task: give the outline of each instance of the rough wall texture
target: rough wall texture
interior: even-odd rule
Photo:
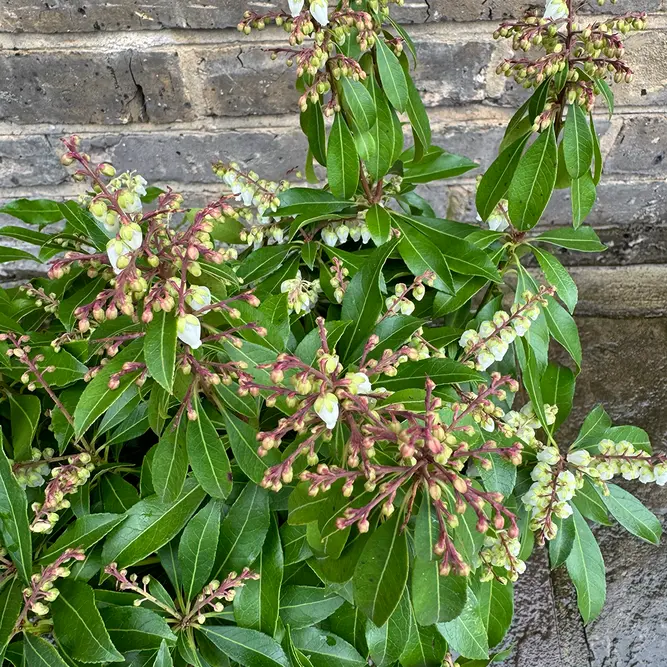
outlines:
[[[220,190],[209,166],[214,159],[234,159],[270,178],[280,178],[301,164],[305,151],[294,110],[293,72],[270,60],[263,48],[282,38],[271,29],[241,41],[234,27],[247,6],[269,10],[276,2],[237,0],[0,0],[0,202],[17,196],[63,198],[77,192],[58,160],[57,138],[72,131],[83,135],[94,157],[109,158],[120,167],[139,170],[149,181],[171,185],[198,202]],[[606,162],[599,200],[590,219],[610,249],[601,256],[562,255],[573,270],[582,295],[578,313],[586,355],[572,430],[595,403],[603,402],[616,420],[645,426],[658,448],[664,448],[667,437],[666,385],[667,343],[667,178],[667,0],[622,0],[618,9],[644,10],[652,14],[648,31],[627,40],[628,53],[637,74],[635,83],[617,90],[617,113],[610,122],[601,117],[602,147]],[[607,528],[600,533],[609,572],[609,602],[600,619],[586,629],[581,625],[570,585],[560,572],[550,573],[543,553],[536,555],[532,573],[522,580],[517,591],[518,622],[512,636],[516,652],[507,663],[515,667],[645,667],[663,664],[667,639],[667,549],[649,547]],[[490,38],[496,21],[516,14],[529,3],[512,0],[408,0],[399,17],[409,27],[422,59],[416,79],[432,114],[435,142],[487,165],[495,153],[505,123],[523,94],[493,71],[507,46]],[[463,217],[473,217],[474,175],[431,188],[430,195],[440,213],[449,207]],[[562,191],[555,194],[543,224],[568,224],[569,202]],[[0,266],[0,280],[16,280],[34,271],[34,266]],[[658,515],[667,517],[667,493],[643,494]],[[593,1],[584,11],[599,10]]]

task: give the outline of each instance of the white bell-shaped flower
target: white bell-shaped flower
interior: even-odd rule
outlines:
[[[350,380],[350,393],[360,395],[365,395],[372,392],[372,386],[368,377],[364,372],[357,372],[348,374],[346,378]]]
[[[185,298],[186,303],[195,311],[197,311],[211,304],[211,292],[207,287],[199,285],[194,285],[189,288],[188,293]]]
[[[288,0],[289,9],[291,16],[295,18],[300,15],[304,5],[304,0]]]
[[[567,4],[565,0],[547,0],[544,15],[545,19],[557,20],[569,17],[569,14]]]
[[[328,14],[328,7],[327,0],[311,0],[310,5],[310,11],[311,15],[319,24],[323,26],[327,25],[329,21]]]
[[[334,428],[338,420],[339,414],[339,404],[337,396],[332,393],[328,393],[323,396],[318,397],[314,405],[315,411],[325,424],[329,430]]]
[[[193,349],[198,349],[201,345],[201,325],[197,317],[191,314],[189,314],[183,317],[179,317],[177,323],[177,337],[183,342],[188,345]]]
[[[140,227],[135,223],[132,224],[123,226],[120,230],[118,237],[110,240],[107,244],[107,254],[112,267],[115,273],[118,274],[127,266],[127,261],[120,260],[139,248],[143,242],[143,236]]]
[[[334,247],[337,245],[339,239],[337,233],[330,225],[321,230],[321,235],[322,239],[327,246]]]

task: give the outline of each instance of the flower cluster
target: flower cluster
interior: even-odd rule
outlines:
[[[521,544],[518,538],[509,536],[505,530],[496,531],[495,536],[487,535],[484,540],[483,547],[479,554],[479,563],[483,568],[480,577],[480,581],[488,581],[498,578],[495,569],[507,571],[506,577],[499,577],[501,583],[506,583],[506,579],[513,582],[526,570],[526,563],[518,557],[521,551]]]
[[[46,485],[43,503],[36,502],[31,505],[35,516],[30,526],[30,530],[36,533],[50,533],[60,518],[59,511],[70,507],[70,502],[64,496],[78,492],[79,487],[86,483],[94,466],[91,462],[90,454],[84,453],[68,457],[67,464],[51,469],[52,480]]]
[[[529,401],[518,411],[512,410],[505,413],[502,417],[504,424],[500,426],[501,430],[509,437],[517,437],[530,446],[534,448],[539,447],[540,443],[536,437],[536,432],[542,425],[534,410],[533,403]],[[543,408],[547,425],[551,425],[555,422],[558,409],[556,405],[544,404]]]
[[[343,244],[347,242],[349,237],[356,242],[360,241],[364,244],[368,244],[372,237],[364,218],[355,218],[347,220],[331,222],[322,229],[321,234],[322,241],[328,246],[333,247],[339,244]]]
[[[33,447],[30,461],[13,464],[13,471],[17,480],[22,487],[30,487],[34,488],[41,487],[44,483],[44,478],[50,476],[51,472],[49,462],[53,460],[54,450],[48,447],[42,451]]]
[[[34,303],[36,307],[43,308],[46,313],[53,314],[57,312],[59,303],[56,293],[52,292],[47,293],[41,288],[28,284],[19,287],[20,290],[25,292],[27,296],[35,299]]]
[[[491,320],[482,322],[478,330],[473,329],[465,330],[458,343],[465,351],[464,361],[475,360],[471,362],[477,370],[486,370],[494,363],[503,359],[511,344],[517,336],[521,337],[525,335],[532,323],[540,314],[540,305],[547,306],[545,296],[555,294],[555,289],[542,286],[537,295],[529,291],[525,291],[521,296],[521,301],[513,304],[509,313],[502,311],[496,312]]]
[[[295,278],[283,281],[281,285],[281,293],[287,293],[288,310],[298,315],[304,315],[310,312],[314,308],[317,303],[319,294],[321,290],[319,280],[308,281],[302,278],[300,269]]]
[[[279,193],[289,187],[287,180],[279,183],[261,179],[253,170],[246,173],[241,170],[238,164],[232,163],[228,165],[218,162],[213,167],[214,173],[224,181],[238,201],[242,202],[245,207],[255,207],[260,217],[269,216],[277,210],[280,205]]]
[[[562,114],[565,104],[577,104],[590,111],[593,107],[599,88],[595,82],[611,77],[615,83],[631,82],[633,78],[632,70],[623,59],[625,51],[622,37],[630,32],[643,30],[646,26],[646,12],[633,12],[611,19],[594,22],[588,25],[578,25],[571,17],[571,0],[548,0],[543,18],[531,13],[521,20],[503,22],[494,34],[495,38],[510,38],[515,51],[527,51],[533,48],[543,48],[546,54],[533,59],[525,58],[508,58],[497,67],[497,73],[513,77],[516,82],[527,88],[536,86],[556,74],[566,72],[565,86],[552,85],[545,109],[535,121],[534,131],[544,130]]]
[[[45,617],[49,612],[48,603],[52,602],[59,596],[59,590],[53,586],[57,579],[69,577],[71,573],[70,568],[64,565],[70,561],[81,561],[85,559],[84,552],[80,549],[67,549],[51,564],[43,568],[39,574],[32,574],[30,586],[23,590],[23,608],[14,627],[14,632],[18,632],[28,620],[29,613],[39,617]]]

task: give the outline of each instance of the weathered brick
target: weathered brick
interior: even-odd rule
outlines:
[[[24,124],[29,123],[51,122],[115,124],[151,120],[162,123],[190,117],[189,105],[184,92],[178,64],[178,56],[172,52],[158,52],[142,54],[131,51],[104,53],[53,51],[18,51],[0,53],[0,84],[4,90],[0,95],[0,119]]]
[[[0,136],[0,187],[4,188],[32,186],[55,185],[61,183],[65,178],[54,147],[47,137],[38,135],[31,136]]]
[[[646,176],[654,178],[667,175],[667,119],[662,116],[639,116],[626,118],[608,158],[606,164],[606,171],[610,174],[620,174],[633,177]]]

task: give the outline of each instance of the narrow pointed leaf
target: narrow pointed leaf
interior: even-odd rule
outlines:
[[[342,115],[336,114],[329,136],[327,152],[327,175],[332,194],[343,199],[351,199],[356,191],[359,180],[359,158],[353,137]]]
[[[182,418],[177,425],[173,422],[164,430],[158,443],[152,466],[152,478],[154,487],[164,503],[171,503],[180,495],[188,470],[188,455],[186,445],[186,434],[189,420]]]
[[[289,662],[281,646],[272,638],[255,630],[231,626],[203,626],[196,628],[219,649],[230,658],[244,667],[289,667]]]
[[[381,82],[384,90],[393,107],[399,111],[405,111],[408,102],[409,92],[405,74],[397,57],[381,37],[376,42],[376,50],[377,64]]]
[[[172,392],[175,371],[177,332],[177,319],[174,313],[160,310],[155,315],[147,327],[144,345],[144,357],[150,375],[168,392]]]
[[[568,174],[574,179],[580,179],[585,173],[589,173],[593,158],[593,141],[586,114],[580,106],[576,103],[569,106],[567,118],[565,124],[563,139],[563,153]]]

